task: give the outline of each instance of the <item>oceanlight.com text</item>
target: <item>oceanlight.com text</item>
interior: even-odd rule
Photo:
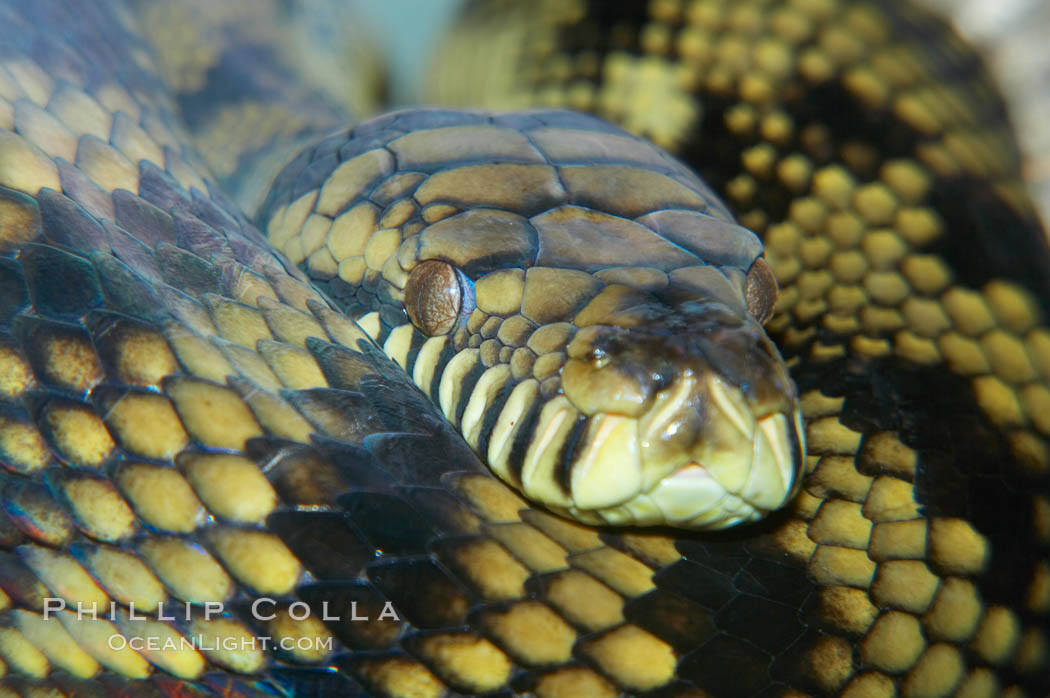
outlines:
[[[199,635],[186,637],[182,636],[148,636],[144,637],[136,636],[127,637],[121,634],[111,634],[106,643],[111,650],[118,651],[128,648],[140,652],[174,651],[181,650],[239,652],[252,651],[265,651],[276,648],[285,651],[328,652],[333,650],[333,637],[283,637],[276,640],[268,636],[219,637]]]

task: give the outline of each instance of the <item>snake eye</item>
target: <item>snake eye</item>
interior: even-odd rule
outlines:
[[[779,294],[778,286],[774,275],[769,265],[763,257],[758,257],[752,265],[746,277],[745,295],[748,312],[763,325],[772,315],[774,306]]]
[[[429,336],[448,334],[457,326],[458,322],[473,310],[474,302],[472,285],[454,265],[438,260],[428,260],[420,263],[410,272],[404,291],[404,307],[411,321],[420,331]]]

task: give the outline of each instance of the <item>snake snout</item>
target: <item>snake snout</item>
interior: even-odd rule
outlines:
[[[636,453],[641,473],[633,487],[611,487],[594,496],[586,486],[573,494],[576,507],[592,510],[609,523],[667,524],[687,528],[721,528],[759,518],[783,505],[796,490],[802,465],[803,432],[795,389],[782,360],[758,323],[717,303],[681,310],[647,313],[648,321],[628,326],[598,325],[581,329],[568,348],[568,358],[562,373],[562,390],[567,399],[593,422],[631,424],[633,443],[612,454],[599,442],[600,430],[592,430],[578,447],[573,482],[584,482],[575,472],[585,468],[588,481],[613,481],[626,452]],[[607,468],[608,478],[598,476]]]
[[[722,528],[746,521],[755,520],[783,506],[794,493],[801,473],[803,449],[801,419],[797,406],[792,405],[776,411],[759,413],[744,392],[712,372],[692,386],[692,399],[674,411],[664,424],[642,435],[646,451],[653,452],[653,460],[672,469],[655,483],[650,493],[669,523],[697,528]],[[659,447],[666,434],[695,419],[697,414],[701,415],[691,443],[677,450]]]

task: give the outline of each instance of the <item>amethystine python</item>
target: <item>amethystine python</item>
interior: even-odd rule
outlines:
[[[272,19],[284,6],[142,4],[134,15],[111,3],[12,3],[2,9],[0,180],[3,521],[0,560],[2,690],[12,695],[444,695],[455,693],[578,695],[1041,695],[1048,686],[1050,334],[1044,324],[1048,252],[1020,185],[1001,109],[975,60],[939,23],[910,10],[828,0],[743,3],[696,2],[483,4],[469,6],[433,82],[440,99],[591,110],[673,150],[730,202],[730,210],[691,170],[644,141],[594,118],[555,109],[517,113],[404,111],[314,139],[343,114],[334,99],[269,43],[289,28]],[[592,526],[597,523],[722,527],[779,507],[790,505],[763,521],[720,533]],[[250,220],[224,189],[250,206],[277,163],[290,160]],[[795,379],[756,323],[773,313],[768,325]],[[76,603],[105,608],[96,618],[75,618]]]

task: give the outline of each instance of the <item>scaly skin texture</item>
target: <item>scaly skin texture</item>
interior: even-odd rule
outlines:
[[[280,173],[261,212],[271,242],[304,268],[430,397],[490,468],[529,499],[584,523],[716,529],[756,520],[783,506],[797,487],[804,447],[797,396],[783,362],[748,305],[747,292],[770,282],[756,235],[734,224],[708,188],[670,156],[600,120],[563,110],[500,113],[411,110],[385,116],[328,137]]]
[[[971,58],[928,20],[839,3],[798,0],[778,7],[692,3],[601,4],[574,14],[571,3],[552,3],[555,33],[532,32],[531,85],[506,74],[505,90],[521,105],[535,99],[598,110],[682,153],[762,236],[785,294],[771,325],[800,386],[808,439],[806,482],[790,510],[755,528],[714,535],[603,531],[567,522],[530,506],[494,478],[409,380],[221,195],[172,113],[132,23],[109,4],[17,3],[0,8],[0,236],[6,256],[0,263],[3,519],[0,561],[2,690],[12,695],[260,695],[265,688],[307,695],[495,693],[578,695],[1046,695],[1050,522],[1046,444],[1050,333],[1044,323],[1046,250],[1016,184],[1009,141],[987,129],[1003,126]],[[238,642],[213,650],[109,651],[105,640],[116,631],[158,637],[249,638],[332,637],[332,650],[267,651]],[[163,600],[176,619],[138,627],[117,612],[113,621],[42,620],[43,597],[155,607]],[[292,618],[294,600],[341,609],[342,621]],[[249,602],[260,595],[276,599],[274,619],[253,621]],[[180,603],[224,599],[226,614],[210,618]],[[351,621],[347,609],[354,600],[370,621]],[[388,599],[400,618],[379,618]]]
[[[540,105],[591,110],[673,149],[724,195],[741,222],[760,233],[783,294],[768,328],[793,367],[808,424],[807,477],[793,517],[777,527],[778,548],[804,565],[815,586],[809,616],[825,635],[798,642],[791,651],[807,659],[810,692],[928,695],[1046,693],[1048,495],[1046,311],[1050,301],[1046,239],[1018,178],[1017,157],[1002,112],[976,58],[938,23],[909,8],[845,2],[730,3],[689,0],[645,3],[560,3],[550,16],[507,3],[502,10],[524,22],[511,22],[490,3],[470,11],[432,80],[434,99],[498,107]],[[719,694],[742,680],[734,669],[721,674],[697,652],[696,681]],[[501,86],[489,99],[469,90],[480,84]],[[742,578],[735,578],[730,596],[747,594]],[[985,654],[992,636],[1002,655]],[[459,41],[466,35],[490,37],[488,41]]]

